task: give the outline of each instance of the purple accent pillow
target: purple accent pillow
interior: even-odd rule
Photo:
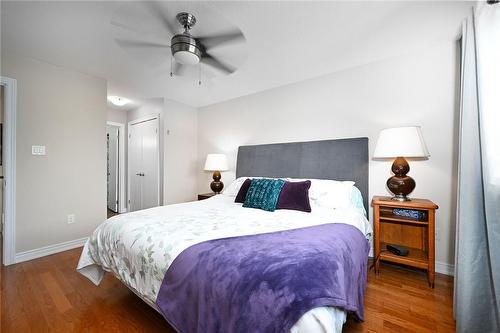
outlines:
[[[309,200],[309,196],[308,192],[310,188],[311,184],[311,180],[305,180],[307,181],[293,182],[286,181],[282,188],[277,204],[276,209],[283,209],[296,210],[306,212],[311,212],[311,208]]]
[[[250,187],[252,180],[248,178],[248,179],[245,180],[240,188],[240,189],[236,196],[235,201],[237,203],[244,203],[245,201],[248,190]]]

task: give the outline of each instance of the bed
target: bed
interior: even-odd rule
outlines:
[[[355,206],[332,210],[315,207],[311,214],[292,210],[281,210],[270,213],[262,210],[245,208],[234,202],[234,193],[230,191],[206,200],[153,208],[112,217],[99,226],[84,246],[77,270],[98,286],[106,272],[111,272],[139,297],[154,309],[159,310],[157,299],[164,279],[172,264],[188,250],[200,244],[216,240],[292,231],[301,228],[315,227],[333,223],[353,226],[368,240],[371,236],[372,230],[363,208]],[[368,186],[368,138],[363,138],[248,146],[241,146],[238,151],[236,177],[240,179],[247,177],[258,177],[304,179],[330,179],[340,181],[354,181],[361,194],[363,207],[367,208]],[[302,314],[289,330],[293,333],[314,332],[341,332],[348,311],[332,306],[318,306]],[[171,325],[179,331],[178,325]]]

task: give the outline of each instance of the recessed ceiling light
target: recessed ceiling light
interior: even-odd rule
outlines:
[[[108,99],[113,105],[118,106],[123,106],[131,102],[127,99],[117,96],[108,96]]]

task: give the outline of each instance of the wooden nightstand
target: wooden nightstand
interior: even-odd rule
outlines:
[[[216,194],[212,192],[210,193],[198,194],[198,201],[201,200],[207,199],[214,196],[215,194],[216,196]]]
[[[375,196],[372,201],[372,205],[374,209],[374,254],[376,259],[375,266],[375,272],[379,273],[380,260],[396,263],[427,270],[428,280],[430,287],[434,288],[435,262],[435,211],[439,207],[430,200],[422,199],[414,199],[404,202],[394,201],[389,197],[379,196]],[[419,219],[394,215],[393,210],[397,208],[415,210],[421,212],[423,216]],[[409,249],[409,256],[398,256],[386,250],[386,244],[402,245]]]

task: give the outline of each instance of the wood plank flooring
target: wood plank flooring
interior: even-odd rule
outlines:
[[[109,209],[107,209],[107,217],[108,219],[116,215],[118,215],[120,214]]]
[[[27,332],[154,332],[173,333],[174,331],[157,312],[144,303],[109,273],[98,288],[75,271],[81,248],[54,255],[7,267],[2,267],[0,275],[1,283],[1,314],[0,333]],[[379,276],[369,271],[365,302],[365,322],[359,324],[350,318],[344,327],[344,332],[455,332],[455,324],[452,318],[452,291],[453,281],[451,277],[437,274],[435,289],[427,288],[426,273],[383,264]]]

